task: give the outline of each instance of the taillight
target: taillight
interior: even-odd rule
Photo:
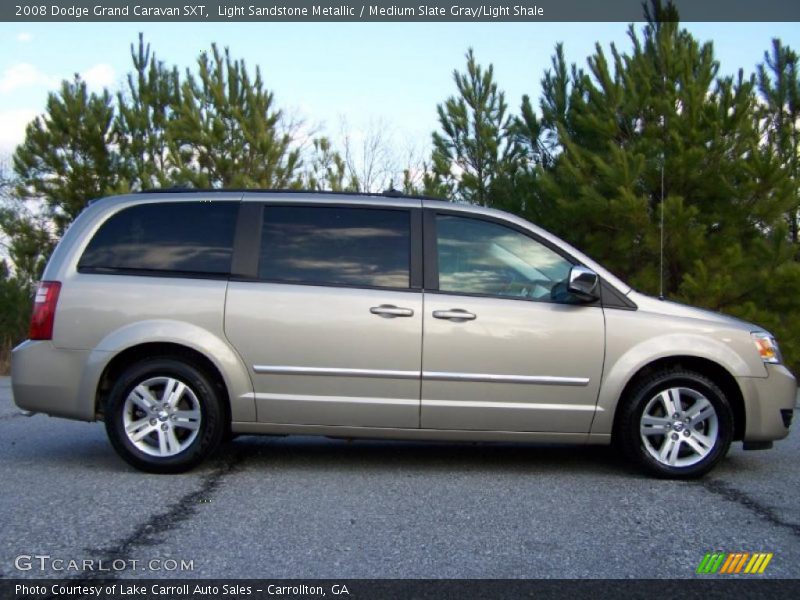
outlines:
[[[56,307],[61,286],[61,283],[56,281],[42,281],[39,285],[35,296],[30,324],[29,335],[29,339],[34,340],[48,340],[52,339],[53,329]]]

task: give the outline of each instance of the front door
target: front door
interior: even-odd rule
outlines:
[[[432,429],[579,433],[589,431],[600,385],[604,355],[604,320],[602,306],[579,304],[564,290],[572,261],[520,229],[492,220],[460,216],[442,211],[426,221],[428,245],[425,250],[437,255],[433,264],[438,272],[438,290],[425,293],[421,428]]]

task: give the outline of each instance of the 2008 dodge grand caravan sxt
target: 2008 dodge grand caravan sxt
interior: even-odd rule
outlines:
[[[639,294],[579,251],[524,220],[499,211],[418,198],[312,193],[228,191],[162,192],[104,198],[85,209],[57,246],[36,295],[29,339],[14,350],[12,362],[13,399],[23,410],[82,420],[103,419],[113,448],[131,465],[150,472],[180,472],[195,466],[232,434],[292,434],[423,440],[516,441],[615,444],[652,474],[669,477],[702,476],[723,458],[733,440],[743,440],[745,448],[763,448],[788,434],[797,387],[771,335],[754,324]]]

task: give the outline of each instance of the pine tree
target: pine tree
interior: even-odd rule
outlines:
[[[0,263],[0,374],[7,375],[10,369],[10,359],[11,349],[20,341],[25,338],[30,315],[31,300],[30,289],[19,281],[12,273],[6,260],[1,258]]]
[[[42,200],[45,212],[53,219],[56,235],[60,235],[90,200],[98,198],[117,188],[120,183],[120,156],[111,144],[114,110],[112,96],[106,91],[100,94],[90,93],[84,81],[77,74],[73,81],[64,81],[59,91],[49,94],[45,114],[38,117],[27,126],[25,140],[17,149],[13,157],[14,170],[18,178],[17,194],[24,198]]]
[[[779,158],[784,168],[788,172],[790,189],[786,191],[793,198],[785,217],[789,225],[791,238],[794,244],[800,243],[800,81],[798,77],[800,69],[800,62],[796,53],[790,48],[783,45],[779,39],[772,39],[772,54],[764,53],[764,62],[758,68],[758,89],[764,102],[761,112],[763,120],[765,136],[771,149]]]
[[[456,200],[486,206],[508,206],[509,182],[515,172],[519,150],[511,134],[512,123],[504,93],[497,88],[492,64],[486,70],[477,63],[472,48],[466,54],[466,73],[452,72],[458,93],[436,107],[442,132],[433,132],[432,172],[425,182],[425,193],[440,196],[448,196]]]
[[[32,304],[32,296],[36,282],[40,279],[47,258],[53,246],[46,224],[46,219],[36,217],[25,203],[14,197],[15,182],[8,170],[6,162],[4,158],[0,162],[0,255],[0,374],[7,374],[10,366],[10,350],[26,336]]]
[[[711,44],[699,44],[686,30],[680,29],[674,7],[653,2],[641,39],[632,26],[628,32],[634,49],[625,56],[612,44],[610,58],[599,45],[588,61],[588,73],[574,67],[568,77],[557,56],[553,63],[560,65],[549,81],[546,76],[542,110],[551,147],[557,141],[557,156],[551,169],[545,168],[541,178],[542,193],[556,205],[554,227],[633,283],[651,292],[659,291],[660,215],[663,207],[665,222],[665,292],[677,294],[684,273],[692,269],[695,262],[754,235],[750,208],[757,202],[761,224],[771,225],[781,203],[758,185],[759,178],[769,177],[774,167],[759,149],[754,117],[753,81],[742,77],[720,79]]]
[[[175,108],[180,99],[180,87],[179,74],[176,66],[170,69],[158,60],[140,33],[138,46],[130,45],[133,70],[127,77],[127,88],[117,94],[118,114],[114,126],[115,140],[124,163],[126,177],[132,189],[148,189],[156,187],[169,187],[173,182],[174,167],[169,160],[167,132],[167,125],[174,117]]]
[[[680,26],[674,5],[652,0],[641,36],[631,25],[629,32],[632,48],[627,55],[611,45],[609,54],[598,45],[587,63],[587,70],[566,67],[557,49],[553,70],[545,77],[541,106],[543,130],[529,137],[528,145],[542,145],[553,159],[535,168],[535,188],[545,205],[553,206],[546,224],[643,291],[666,296],[753,319],[774,330],[784,340],[793,330],[787,306],[799,308],[797,300],[771,297],[764,290],[795,289],[798,285],[783,215],[791,208],[791,197],[785,191],[789,177],[782,161],[762,139],[755,77],[721,77],[711,43],[701,44]],[[660,263],[662,214],[664,251],[663,284]],[[790,360],[799,361],[800,354],[787,339]]]
[[[346,173],[347,169],[344,159],[332,146],[330,141],[326,136],[313,139],[311,153],[307,162],[307,166],[302,178],[302,187],[311,190],[346,191]]]
[[[189,69],[181,86],[180,101],[174,109],[175,118],[167,126],[171,159],[177,167],[176,180],[199,188],[220,187],[286,188],[298,184],[300,161],[299,151],[292,148],[292,137],[281,129],[281,112],[274,108],[273,92],[266,90],[258,67],[252,79],[243,60],[232,60],[228,49],[222,53],[212,44],[211,53],[203,52],[199,58],[197,77]]]

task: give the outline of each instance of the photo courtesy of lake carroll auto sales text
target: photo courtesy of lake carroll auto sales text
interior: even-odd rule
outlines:
[[[342,583],[327,586],[302,584],[290,585],[267,584],[260,588],[253,585],[231,584],[214,585],[191,583],[174,584],[154,583],[144,585],[131,583],[81,584],[59,584],[16,584],[14,592],[18,597],[35,596],[72,597],[155,597],[173,598],[178,597],[238,597],[256,595],[262,595],[283,597],[314,596],[324,597],[329,594],[334,597],[342,596],[346,598],[351,595],[347,585]]]
[[[396,0],[386,4],[340,0],[201,0],[197,5],[150,0],[17,0],[0,6],[0,482],[0,599],[27,600],[286,599],[431,600],[648,598],[653,595],[787,599],[800,598],[800,392],[800,3],[772,0]]]

